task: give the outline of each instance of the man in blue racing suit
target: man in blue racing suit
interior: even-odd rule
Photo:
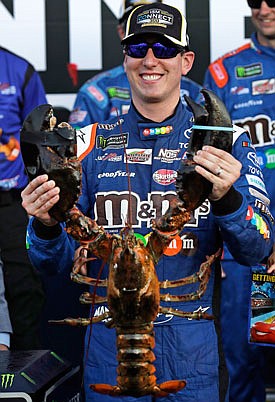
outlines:
[[[69,118],[69,122],[73,127],[78,128],[83,127],[95,122],[101,122],[113,117],[117,117],[118,115],[127,113],[131,102],[130,86],[123,64],[96,75],[83,84],[77,94],[73,108]],[[117,29],[118,35],[122,41],[125,33],[125,27],[127,18],[132,10],[139,5],[153,3],[161,3],[162,1],[154,1],[146,0],[140,1],[124,0],[122,6],[122,10]],[[202,87],[197,83],[189,78],[182,76],[181,81],[181,99],[185,104],[184,95],[187,95],[199,103],[203,101],[200,91]]]
[[[95,123],[78,131],[78,152],[82,160],[83,186],[78,205],[83,212],[93,218],[112,235],[118,234],[127,221],[129,186],[129,177],[131,185],[131,224],[136,234],[145,241],[151,230],[152,220],[163,215],[169,203],[175,196],[175,181],[180,161],[184,157],[192,129],[192,114],[180,100],[180,79],[191,70],[195,54],[189,50],[185,18],[176,8],[163,4],[157,6],[145,5],[136,8],[129,16],[126,33],[123,42],[125,54],[125,68],[131,86],[132,102],[128,113],[99,124]],[[234,127],[234,141],[232,154],[207,145],[194,156],[197,172],[213,184],[212,193],[194,213],[176,240],[169,245],[156,267],[159,281],[180,279],[197,272],[202,262],[219,249],[223,237],[237,260],[244,264],[254,264],[268,255],[273,241],[269,211],[260,209],[256,197],[250,193],[246,177],[249,172],[249,155],[253,150],[248,144],[248,135],[243,129]],[[220,271],[218,263],[213,265],[206,291],[200,300],[184,302],[163,302],[164,306],[186,311],[213,314],[215,319],[190,320],[167,314],[159,314],[154,326],[156,342],[154,350],[157,383],[175,379],[184,379],[187,383],[185,388],[178,392],[164,397],[162,401],[178,401],[215,402],[227,400],[227,375],[221,347],[219,327],[219,291]],[[34,264],[41,270],[57,272],[71,267],[76,243],[47,212],[59,200],[59,189],[46,174],[35,178],[22,193],[24,207],[32,217],[28,228],[29,252]],[[89,388],[89,384],[106,383],[116,385],[116,362],[115,329],[106,328],[103,322],[92,325],[87,331],[84,364],[84,377],[86,401],[114,401],[113,397],[96,393]],[[173,294],[191,293],[199,288],[195,283],[169,290]],[[102,265],[102,261],[94,260],[89,268],[89,275],[96,279]],[[96,307],[92,315],[97,316],[106,311],[107,305],[103,304]],[[157,400],[152,394],[137,398],[141,402],[151,402]],[[115,399],[122,402],[137,401],[136,397],[124,396]],[[104,266],[100,279],[108,277],[108,267]],[[96,294],[105,295],[106,289],[99,287]],[[255,223],[256,217],[262,223],[257,227]],[[138,24],[145,18],[147,24]],[[128,161],[129,172],[125,163],[125,157]],[[257,184],[258,174],[253,174]],[[265,194],[264,187],[258,191]]]
[[[46,103],[45,91],[42,82],[38,73],[28,61],[4,48],[0,47],[0,222],[0,259],[3,263],[3,271],[5,287],[5,295],[8,305],[13,332],[11,336],[11,350],[25,350],[36,349],[40,347],[39,334],[40,317],[45,297],[43,287],[39,276],[29,260],[25,245],[25,235],[28,222],[28,217],[21,204],[21,192],[28,182],[20,149],[20,129],[24,120],[33,108],[40,104]]]
[[[275,215],[275,183],[274,179],[275,165],[274,129],[275,125],[275,83],[274,79],[275,63],[275,2],[272,7],[269,2],[248,0],[248,4],[252,10],[252,21],[256,29],[252,35],[250,41],[239,48],[226,54],[210,64],[205,76],[205,86],[215,91],[225,104],[234,123],[248,130],[250,134],[251,142],[257,153],[257,159],[253,150],[249,153],[249,172],[246,179],[250,185],[251,173],[255,173],[258,177],[258,185],[251,186],[249,191],[260,201],[267,202],[266,195],[260,189],[263,177],[269,194],[271,198],[269,207],[272,214]],[[265,385],[263,375],[263,348],[248,344],[248,336],[247,332],[248,324],[250,298],[251,272],[235,262],[227,249],[224,254],[223,269],[226,275],[222,282],[222,315],[223,339],[228,368],[231,379],[230,394],[232,402],[244,401],[261,402],[265,400]],[[234,337],[237,331],[239,337]],[[231,316],[231,320],[226,319]]]

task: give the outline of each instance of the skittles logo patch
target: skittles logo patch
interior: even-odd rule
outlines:
[[[143,135],[146,137],[150,136],[161,135],[168,134],[173,131],[173,127],[171,126],[162,126],[164,127],[149,128],[145,128],[143,131]]]

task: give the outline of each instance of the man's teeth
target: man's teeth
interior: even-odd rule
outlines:
[[[160,78],[160,75],[143,75],[143,79],[146,80],[156,80]]]

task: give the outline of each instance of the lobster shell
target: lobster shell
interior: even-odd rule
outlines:
[[[230,153],[232,152],[233,131],[225,131],[217,129],[201,129],[193,128],[186,154],[186,159],[182,159],[177,173],[176,188],[179,197],[183,202],[185,207],[189,212],[199,207],[212,191],[212,183],[196,172],[195,169],[196,164],[193,159],[194,155],[205,145],[210,145]],[[185,99],[188,105],[191,109],[194,115],[194,125],[204,127],[208,126],[217,127],[232,127],[232,122],[229,114],[224,104],[220,99],[213,91],[202,89],[201,91],[205,100],[205,106],[196,103],[189,97],[185,95]]]
[[[47,174],[50,180],[54,180],[56,184],[60,189],[60,200],[50,209],[49,214],[58,221],[66,221],[66,212],[72,208],[80,196],[81,190],[81,165],[76,156],[76,137],[75,130],[65,123],[61,126],[55,127],[56,119],[53,113],[53,106],[46,104],[37,107],[31,111],[24,121],[21,131],[21,150],[23,159],[27,174],[30,180],[42,174]]]

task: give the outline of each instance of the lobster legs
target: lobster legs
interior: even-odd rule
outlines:
[[[187,277],[172,281],[165,281],[159,282],[160,289],[174,288],[197,282],[200,283],[198,290],[189,294],[179,295],[171,295],[168,293],[164,293],[160,294],[160,300],[168,302],[177,302],[196,300],[201,298],[205,292],[211,273],[211,265],[221,254],[220,248],[216,253],[209,257],[205,262],[201,264],[199,271],[194,274]],[[200,319],[213,319],[213,316],[209,316],[208,314],[204,314],[199,317],[197,316],[196,312],[192,313],[176,310],[169,308],[169,311],[160,305],[159,312],[175,315],[187,318]],[[107,297],[102,297],[97,295],[93,295],[89,292],[85,292],[79,297],[82,304],[89,304],[93,303],[97,304],[107,302]],[[96,283],[96,279],[84,276],[80,274],[73,273],[71,276],[74,281],[80,284],[87,284],[91,285]],[[102,286],[107,287],[107,281],[103,280],[99,282],[97,286]],[[79,268],[79,261],[75,263]],[[194,317],[191,315],[194,314]]]

